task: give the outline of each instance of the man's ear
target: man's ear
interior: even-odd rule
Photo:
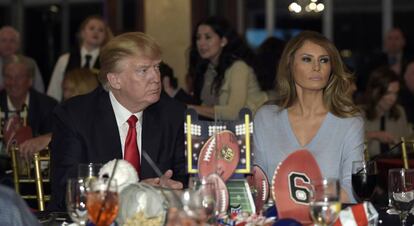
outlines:
[[[116,90],[121,88],[121,85],[120,80],[117,74],[115,73],[108,73],[107,75],[107,79],[110,86],[111,87]]]

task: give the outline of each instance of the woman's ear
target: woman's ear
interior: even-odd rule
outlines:
[[[221,44],[220,42],[221,47],[225,47],[227,45],[228,41],[226,37],[222,37],[224,38],[221,38]]]
[[[107,75],[107,79],[110,86],[111,87],[116,90],[121,88],[121,83],[119,78],[117,74],[115,73],[108,73]]]

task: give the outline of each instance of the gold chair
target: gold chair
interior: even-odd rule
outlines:
[[[31,170],[31,163],[24,161],[19,161],[18,152],[18,146],[13,144],[10,151],[11,153],[12,161],[13,179],[16,192],[24,199],[28,200],[32,200],[37,199],[38,208],[41,212],[45,210],[45,202],[50,200],[50,195],[45,195],[44,187],[44,183],[49,183],[49,178],[50,172],[47,172],[47,178],[43,178],[42,171],[42,161],[49,165],[50,159],[50,152],[48,148],[39,152],[34,154],[33,162],[34,166],[34,176]],[[24,184],[35,184],[36,190],[36,195],[21,195],[21,191],[20,186]],[[47,168],[50,170],[50,167]]]
[[[411,151],[414,150],[414,139],[412,137],[410,138],[401,137],[402,155],[403,162],[404,166],[405,169],[409,169],[408,159],[408,155],[407,155],[410,146]]]

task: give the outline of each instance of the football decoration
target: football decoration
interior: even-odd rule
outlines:
[[[240,148],[237,142],[237,139],[233,132],[228,130],[224,130],[211,136],[203,146],[200,152],[198,160],[199,177],[201,178],[209,175],[213,173],[217,173],[225,182],[230,178],[237,167],[240,157]]]
[[[221,177],[217,174],[213,173],[205,177],[205,182],[214,184],[215,188],[216,204],[215,210],[219,213],[223,213],[227,211],[229,204],[229,195],[228,190],[225,183]]]
[[[309,213],[310,185],[312,180],[318,180],[322,179],[320,169],[313,155],[307,150],[299,150],[292,153],[277,166],[272,182],[272,194],[276,204],[279,218],[291,218],[296,219],[305,225],[312,223]]]
[[[253,168],[252,172],[253,173],[246,176],[247,181],[251,189],[253,196],[256,208],[256,212],[259,213],[262,209],[264,205],[267,201],[269,196],[269,182],[267,177],[264,172],[259,166],[255,165]]]

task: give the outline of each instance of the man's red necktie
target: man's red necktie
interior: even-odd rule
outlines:
[[[127,121],[129,125],[129,128],[125,143],[125,147],[124,158],[126,160],[134,166],[139,176],[140,172],[140,156],[137,141],[136,122],[137,124],[138,119],[135,115],[131,115],[129,119]]]

